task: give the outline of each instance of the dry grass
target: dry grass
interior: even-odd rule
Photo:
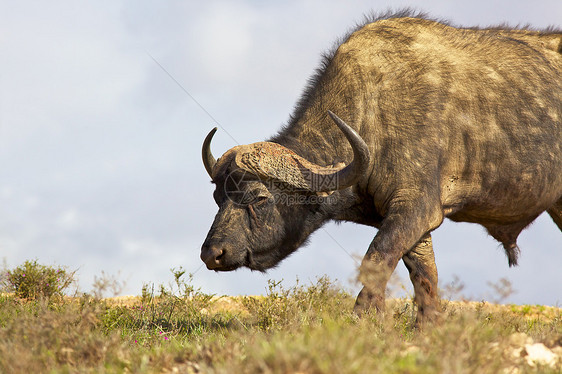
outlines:
[[[162,287],[158,296],[144,288],[142,296],[105,299],[89,296],[54,301],[20,299],[13,295],[0,295],[0,373],[50,372],[119,373],[125,372],[144,373],[178,372],[183,373],[364,373],[560,373],[562,365],[562,309],[541,306],[506,306],[484,303],[443,301],[443,317],[439,324],[427,326],[421,331],[413,328],[415,313],[410,300],[389,300],[386,315],[368,315],[359,320],[352,312],[354,298],[323,277],[311,285],[284,289],[280,283],[271,282],[267,297],[211,297],[192,287],[175,271],[175,286]],[[559,361],[535,360],[533,350],[542,346]]]

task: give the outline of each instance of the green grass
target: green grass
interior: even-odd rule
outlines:
[[[312,284],[284,288],[281,282],[270,281],[267,295],[258,297],[220,297],[209,295],[191,285],[190,278],[184,281],[184,271],[173,270],[174,279],[171,285],[158,287],[144,286],[141,296],[125,303],[90,295],[53,301],[46,298],[24,299],[12,294],[0,295],[0,373],[120,373],[124,372],[143,373],[177,372],[186,373],[496,373],[517,368],[519,373],[561,373],[560,367],[530,366],[525,364],[525,358],[514,356],[513,334],[522,332],[535,342],[541,342],[551,348],[562,345],[562,309],[539,306],[499,306],[482,303],[443,302],[443,315],[441,321],[418,330],[414,328],[415,310],[410,300],[390,300],[385,315],[367,315],[360,319],[352,313],[354,298],[325,277]]]

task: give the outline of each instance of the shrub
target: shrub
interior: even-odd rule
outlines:
[[[308,325],[321,323],[326,313],[347,319],[352,311],[354,299],[347,293],[342,290],[326,276],[317,278],[317,282],[308,286],[300,285],[297,278],[297,283],[294,287],[286,288],[282,285],[282,281],[268,280],[268,288],[266,297],[259,297],[247,296],[242,299],[242,304],[254,318],[254,324],[264,331],[277,330],[291,326]]]
[[[69,273],[65,268],[48,266],[38,264],[36,260],[30,261],[28,260],[18,267],[12,270],[7,270],[1,280],[2,288],[9,292],[14,292],[17,297],[34,299],[43,298],[49,298],[53,296],[62,296],[64,291],[74,282],[75,271]]]

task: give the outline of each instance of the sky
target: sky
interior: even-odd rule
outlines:
[[[96,278],[112,276],[124,285],[118,293],[140,295],[143,284],[166,284],[174,279],[169,269],[181,267],[193,275],[193,284],[204,292],[220,295],[265,294],[268,279],[283,280],[284,286],[313,282],[319,276],[327,275],[352,292],[357,292],[356,268],[377,230],[349,223],[327,225],[315,233],[308,244],[267,274],[242,269],[229,273],[208,272],[199,258],[200,249],[217,209],[212,196],[213,186],[201,163],[201,142],[211,128],[220,125],[212,146],[215,157],[236,145],[264,140],[272,135],[286,122],[310,75],[319,64],[321,54],[367,13],[409,6],[460,25],[474,26],[531,24],[535,27],[562,26],[562,3],[558,0],[453,1],[449,0],[402,1],[362,1],[306,0],[277,2],[248,0],[151,2],[147,1],[0,1],[0,257],[9,269],[31,260],[76,270],[81,291],[90,291]],[[494,301],[498,298],[490,286],[506,277],[515,291],[504,303],[562,305],[562,234],[546,214],[518,237],[522,254],[517,268],[509,268],[502,247],[475,224],[446,222],[432,234],[441,287],[454,283],[465,286],[455,297]],[[407,296],[412,293],[405,267],[400,263],[396,272]]]

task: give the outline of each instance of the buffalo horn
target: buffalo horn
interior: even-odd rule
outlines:
[[[214,135],[217,130],[217,126],[208,133],[203,143],[202,150],[202,158],[204,166],[208,174],[212,179],[212,171],[217,161],[214,157],[211,152],[210,145],[212,139]]]
[[[351,146],[353,151],[354,157],[353,161],[349,164],[341,169],[328,174],[326,168],[320,167],[311,169],[312,177],[312,181],[311,190],[317,192],[327,192],[346,188],[353,185],[358,182],[365,173],[369,165],[369,151],[367,145],[357,132],[331,111],[328,111],[329,116],[344,134]]]

